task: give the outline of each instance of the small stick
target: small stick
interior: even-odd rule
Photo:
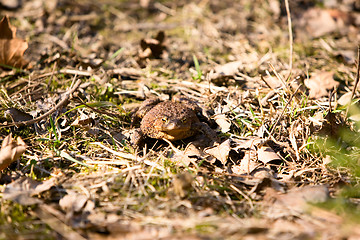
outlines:
[[[17,127],[21,126],[25,126],[30,125],[36,123],[45,118],[54,112],[64,104],[68,101],[72,93],[74,93],[76,89],[80,86],[81,82],[81,80],[76,80],[78,81],[74,84],[72,88],[67,91],[64,95],[63,99],[60,102],[47,112],[40,116],[31,120],[25,121],[14,122],[6,125],[0,125],[0,128],[3,127],[17,126]],[[75,75],[74,79],[74,81],[76,77]]]
[[[292,28],[292,24],[290,12],[289,4],[288,0],[285,0],[285,6],[287,14],[288,25],[289,37],[289,44],[290,46],[289,51],[290,55],[289,64],[289,77],[290,75],[292,70],[293,58],[293,39]]]
[[[349,102],[347,108],[345,116],[347,116],[349,109],[351,105],[351,102],[355,94],[355,92],[357,88],[357,86],[359,82],[359,79],[360,75],[359,77],[360,65],[360,45],[358,45],[358,49],[357,54],[358,54],[357,59],[357,71],[354,87],[352,91],[352,94]]]

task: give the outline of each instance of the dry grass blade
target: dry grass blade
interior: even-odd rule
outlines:
[[[347,116],[349,109],[351,105],[351,102],[354,96],[357,89],[357,84],[358,86],[360,75],[359,77],[360,67],[360,45],[358,46],[357,55],[357,70],[355,82],[353,88],[351,95],[351,97],[347,107],[345,116]]]
[[[289,39],[289,74],[288,79],[290,76],[292,71],[293,59],[293,40],[292,27],[291,16],[290,12],[289,1],[287,0],[285,0],[285,5],[287,16],[288,23]]]
[[[272,136],[272,134],[275,128],[279,121],[282,117],[288,106],[295,95],[300,88],[301,86],[300,84],[298,87],[290,97],[286,104],[285,105],[281,113],[278,118],[277,118],[275,122],[271,127],[270,131],[269,132],[269,136]]]
[[[95,143],[90,143],[96,145],[97,145],[109,152],[115,155],[116,156],[126,159],[133,160],[141,161],[145,158],[140,158],[135,155],[123,152],[121,152],[115,151],[105,146],[99,142],[93,142]]]

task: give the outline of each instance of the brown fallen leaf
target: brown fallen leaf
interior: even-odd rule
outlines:
[[[319,71],[312,74],[310,78],[305,80],[305,84],[307,88],[309,88],[310,92],[309,93],[309,98],[314,98],[316,99],[328,95],[328,91],[339,85],[339,82],[335,81],[333,77],[334,73],[332,72]]]
[[[91,116],[82,115],[76,119],[75,120],[71,125],[72,126],[78,127],[83,129],[87,131],[88,131],[95,125],[95,121],[93,117]]]
[[[16,108],[8,108],[4,113],[5,117],[9,117],[8,116],[12,119],[13,122],[23,122],[28,121],[33,119],[33,116]]]
[[[88,198],[88,197],[82,194],[78,194],[74,192],[71,191],[71,192],[60,199],[59,204],[61,208],[62,209],[66,212],[77,212],[81,211],[89,199]]]
[[[260,166],[260,164],[253,160],[254,158],[255,152],[251,150],[247,150],[243,158],[240,162],[240,164],[231,166],[231,172],[234,174],[240,175],[245,174],[251,174],[253,171],[254,170]]]
[[[311,8],[305,11],[300,21],[299,27],[299,31],[301,26],[301,31],[305,30],[304,36],[305,35],[315,38],[321,37],[327,34],[330,34],[335,32],[346,33],[353,21],[352,16],[348,13],[335,9],[329,9]]]
[[[3,140],[2,145],[0,151],[0,171],[1,171],[6,168],[13,162],[19,159],[21,155],[25,152],[27,146],[23,140],[19,137],[18,136],[16,140],[12,138],[12,135],[10,134]]]
[[[225,114],[219,114],[214,117],[215,122],[217,123],[220,128],[221,132],[225,133],[229,131],[230,131],[231,123],[231,121],[227,118]]]
[[[341,96],[337,101],[337,103],[343,106],[347,105],[347,104],[351,103],[352,97],[352,92],[350,91],[346,93]]]
[[[275,151],[271,148],[265,145],[264,145],[260,147],[257,152],[258,156],[258,160],[265,164],[266,164],[273,161],[277,161],[281,160],[281,159]]]
[[[159,31],[155,39],[142,39],[140,43],[141,47],[141,50],[139,54],[140,59],[151,58],[157,58],[159,59],[163,57],[162,55],[165,53],[166,47],[164,44],[165,38],[165,34],[163,31]]]
[[[25,67],[28,63],[23,57],[24,52],[28,47],[28,43],[24,40],[16,38],[16,28],[11,25],[7,16],[5,16],[0,22],[0,66],[8,68],[11,67],[20,68]]]
[[[43,202],[35,196],[43,192],[47,191],[57,183],[57,178],[52,178],[48,180],[42,182],[36,181],[30,178],[26,177],[22,177],[7,185],[2,194],[4,199],[13,201],[18,203],[22,205],[32,205],[37,204]]]
[[[280,195],[271,189],[268,189],[265,199],[269,206],[267,214],[269,218],[280,218],[286,216],[297,216],[305,212],[309,208],[308,203],[323,203],[329,199],[329,191],[327,187],[323,185],[319,185],[315,186],[304,186],[306,187],[292,189],[292,190],[285,194]]]
[[[225,165],[228,159],[229,153],[231,149],[230,140],[230,138],[219,145],[215,147],[209,148],[207,148],[204,152],[214,157],[220,161],[223,165]]]
[[[1,0],[0,3],[0,7],[8,10],[15,10],[20,7],[21,7],[22,3],[22,1],[20,0]]]
[[[224,79],[228,77],[234,77],[237,72],[239,72],[239,69],[244,65],[243,61],[232,61],[234,62],[225,63],[227,64],[217,66],[209,72],[209,79],[213,81],[216,80]]]

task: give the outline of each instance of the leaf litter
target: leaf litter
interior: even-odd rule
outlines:
[[[24,40],[20,39],[16,37],[16,28],[10,24],[8,16],[4,16],[0,22],[0,53],[1,51],[0,60],[0,66],[7,69],[12,67],[19,68],[25,67],[28,63],[23,57],[24,52],[28,47],[28,43]]]
[[[344,168],[330,168],[331,157],[312,152],[313,143],[319,136],[342,137],[340,126],[357,129],[344,119],[344,110],[351,100],[349,96],[356,73],[350,59],[355,55],[356,43],[348,40],[358,38],[355,5],[338,4],[351,10],[344,12],[296,2],[290,3],[295,33],[293,68],[289,69],[285,8],[275,0],[262,4],[245,0],[232,4],[232,9],[224,6],[229,2],[211,1],[169,3],[99,1],[50,1],[33,0],[23,2],[4,20],[16,24],[20,37],[30,40],[22,45],[22,50],[17,52],[13,67],[22,68],[26,66],[23,56],[25,49],[32,68],[21,72],[12,71],[2,75],[0,137],[4,146],[10,132],[20,136],[1,149],[0,156],[6,156],[1,178],[2,204],[12,201],[22,206],[31,205],[33,209],[23,212],[45,223],[42,230],[49,228],[56,232],[46,238],[94,239],[107,237],[121,239],[177,238],[194,239],[246,238],[277,238],[287,235],[288,239],[322,237],[333,239],[359,236],[354,222],[350,232],[338,231],[339,227],[347,228],[346,216],[319,208],[313,202],[324,203],[339,199],[339,186],[359,181]],[[203,111],[198,117],[216,131],[220,141],[211,146],[202,134],[174,142],[150,139],[142,149],[130,145],[131,113],[144,100],[155,97],[165,100],[172,99],[177,94],[197,103]],[[14,26],[7,25],[12,36],[16,39]],[[352,101],[357,104],[357,91]],[[19,164],[7,164],[19,160]],[[4,232],[1,237],[10,237]],[[325,219],[326,226],[320,222]]]

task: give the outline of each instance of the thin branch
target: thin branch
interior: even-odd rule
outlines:
[[[73,86],[73,87],[63,94],[63,98],[60,102],[47,112],[40,116],[31,120],[25,121],[14,122],[6,125],[0,125],[0,128],[4,127],[17,126],[17,127],[21,126],[25,126],[30,125],[36,123],[45,118],[54,112],[63,105],[70,99],[71,94],[75,92],[78,87],[80,86],[81,82],[81,80],[77,80],[77,81]],[[75,75],[74,79],[74,81],[76,77]]]
[[[292,70],[293,58],[293,41],[292,24],[290,11],[289,4],[288,0],[285,0],[285,4],[287,15],[288,24],[289,38],[289,44],[290,46],[289,51],[290,55],[289,64],[289,77],[290,75]]]

